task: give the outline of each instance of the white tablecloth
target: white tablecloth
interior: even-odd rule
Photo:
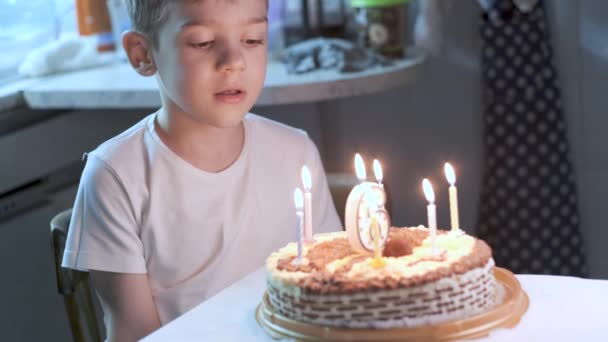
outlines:
[[[530,305],[521,322],[513,329],[503,329],[492,332],[490,336],[479,341],[608,341],[608,280],[591,280],[569,277],[529,275],[517,275],[519,280],[530,299]],[[255,311],[265,290],[265,278],[264,269],[260,268],[210,299],[191,310],[144,339],[145,342],[166,341],[273,341],[255,321]]]

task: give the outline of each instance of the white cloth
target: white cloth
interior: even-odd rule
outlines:
[[[476,342],[547,341],[555,342],[590,341],[606,341],[606,318],[608,314],[608,280],[595,280],[561,276],[517,275],[519,281],[529,297],[529,307],[519,323],[512,329],[500,329],[492,331],[489,336],[471,340]],[[266,289],[266,274],[264,268],[260,268],[194,309],[143,339],[142,342],[154,342],[177,341],[183,342],[218,341],[278,342],[267,334],[255,319],[256,309],[261,300]]]
[[[313,222],[317,232],[335,231],[342,228],[331,198],[320,157],[315,145],[304,132],[249,113],[244,119],[245,141],[240,157],[227,169],[218,173],[206,173],[186,162],[164,145],[154,130],[155,115],[152,114],[123,133],[105,143],[89,154],[74,206],[63,262],[63,267],[124,273],[147,273],[162,325],[175,318],[262,265],[271,252],[294,240],[296,235],[296,218],[293,199],[294,189],[301,185],[300,170],[304,164],[309,166],[313,179]]]
[[[101,53],[97,51],[97,38],[94,36],[76,36],[68,35],[44,45],[32,51],[27,55],[19,66],[18,71],[21,75],[31,77],[38,77],[50,74],[89,68],[106,64],[116,61],[116,56],[114,52],[109,52]]]

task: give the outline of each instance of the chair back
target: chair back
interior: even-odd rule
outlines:
[[[55,267],[58,293],[63,296],[64,302],[74,341],[83,342],[103,342],[102,332],[104,330],[97,316],[97,307],[90,288],[88,272],[84,272],[61,267],[71,216],[72,210],[68,209],[56,215],[50,222],[51,230],[51,241]]]

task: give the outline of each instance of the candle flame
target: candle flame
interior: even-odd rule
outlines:
[[[362,158],[360,154],[358,152],[355,156],[355,168],[357,177],[362,183],[366,178],[366,172],[364,163]]]
[[[296,188],[294,194],[294,200],[295,206],[297,210],[302,210],[303,208],[303,204],[304,200],[303,198],[303,194],[300,188]]]
[[[373,164],[374,173],[378,183],[381,184],[382,184],[383,176],[383,171],[380,162],[376,159],[374,159]]]
[[[426,198],[429,203],[434,203],[435,199],[435,197],[433,189],[431,184],[429,180],[425,178],[423,181],[422,186],[423,184],[423,190]]]
[[[309,169],[306,165],[302,167],[301,175],[302,181],[305,191],[310,192],[311,190],[312,185],[311,174]]]
[[[452,166],[448,163],[446,163],[445,166],[445,171],[446,177],[450,185],[454,185],[456,181],[456,178],[454,170]]]

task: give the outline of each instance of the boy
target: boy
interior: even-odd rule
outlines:
[[[157,77],[163,107],[126,131],[104,143],[88,155],[74,207],[63,266],[88,271],[101,302],[109,341],[129,341],[141,338],[213,295],[228,285],[261,266],[272,251],[295,238],[294,188],[301,186],[300,171],[303,165],[310,166],[313,178],[313,195],[314,225],[316,232],[340,230],[340,223],[331,199],[318,151],[304,132],[247,113],[262,90],[266,67],[267,0],[128,0],[134,30],[123,35],[123,44],[131,64],[140,75]]]

